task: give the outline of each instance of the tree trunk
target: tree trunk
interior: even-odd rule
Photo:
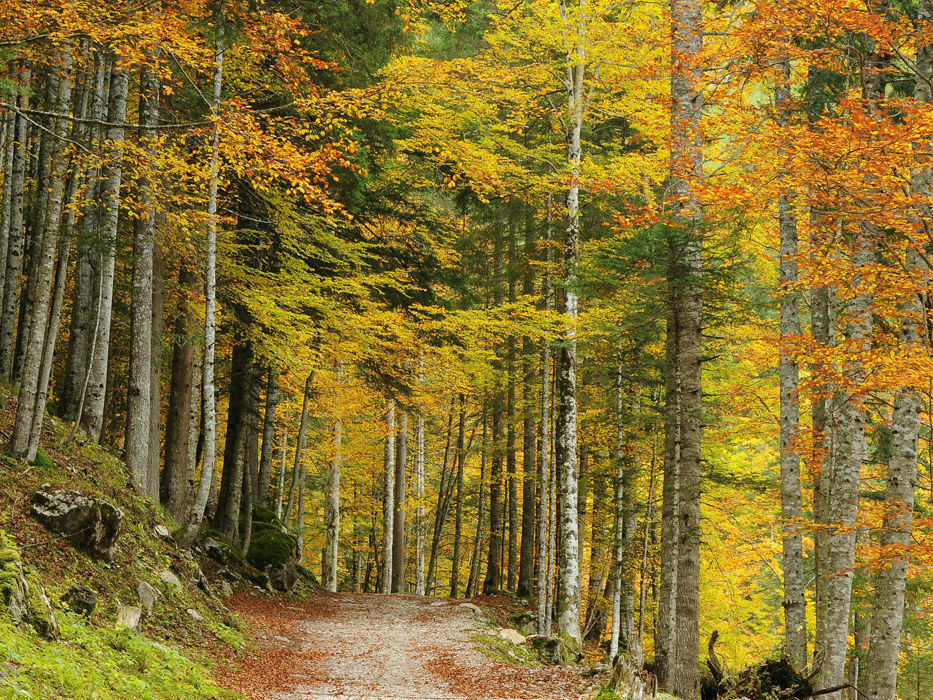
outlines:
[[[218,502],[213,527],[228,536],[231,542],[235,540],[239,519],[243,488],[242,483],[243,475],[248,469],[248,418],[251,408],[253,353],[249,339],[237,338],[233,346],[230,367],[230,386],[222,469]]]
[[[341,465],[342,424],[339,418],[334,422],[333,435],[333,453],[330,464],[325,490],[325,502],[324,521],[326,542],[324,551],[322,584],[326,591],[337,592],[337,584],[338,545],[340,526],[340,487]]]
[[[558,632],[576,642],[582,642],[580,624],[579,527],[577,515],[577,401],[576,378],[576,327],[578,311],[578,278],[577,263],[580,229],[579,183],[582,150],[581,137],[583,118],[585,55],[583,39],[586,30],[581,15],[577,20],[575,44],[566,46],[564,86],[567,97],[567,120],[566,159],[569,172],[569,183],[566,195],[565,220],[563,312],[565,323],[561,347],[558,352],[555,376],[557,391],[556,441],[555,448],[558,500],[558,523],[560,530],[560,580],[558,594]],[[560,1],[560,11],[564,23],[570,21],[565,0]]]
[[[672,130],[670,204],[673,223],[684,234],[676,267],[682,274],[675,274],[681,293],[676,305],[678,347],[676,361],[680,383],[680,461],[678,473],[679,496],[674,671],[670,686],[675,695],[692,699],[699,694],[699,578],[702,404],[702,239],[701,235],[702,207],[694,184],[703,174],[703,162],[701,128],[703,100],[700,88],[701,73],[700,56],[703,33],[702,7],[699,0],[672,0],[671,9],[672,26],[671,121]]]
[[[101,234],[102,260],[100,281],[99,314],[96,324],[96,337],[94,341],[94,352],[90,358],[88,372],[89,379],[80,424],[90,439],[96,442],[102,441],[105,426],[104,413],[107,385],[113,301],[117,234],[119,215],[125,129],[122,125],[126,120],[128,74],[126,70],[114,70],[111,76],[107,134],[108,148],[107,157],[103,170],[106,174],[102,195]]]
[[[175,318],[173,332],[174,337],[168,411],[165,433],[165,457],[160,490],[162,503],[180,524],[183,520],[188,504],[189,485],[189,447],[192,436],[191,424],[197,422],[197,414],[192,415],[194,383],[195,346],[192,340],[192,313],[183,295]],[[194,280],[191,273],[182,268],[179,278],[180,287],[185,291]]]
[[[416,431],[416,497],[417,501],[416,520],[416,545],[415,549],[416,571],[416,595],[425,595],[424,544],[424,522],[425,518],[424,499],[425,469],[425,422],[423,405],[419,405],[417,416]],[[424,383],[423,362],[423,356],[419,361],[419,385]]]
[[[296,442],[295,455],[293,466],[293,475],[286,506],[282,518],[282,522],[288,522],[293,510],[301,477],[303,458],[303,453],[306,443],[309,420],[309,406],[315,373],[312,369],[306,380],[303,396],[301,416],[299,422],[299,430]]]
[[[202,520],[210,498],[215,478],[216,450],[216,417],[214,379],[216,324],[215,310],[216,302],[216,257],[217,201],[219,174],[219,130],[215,124],[212,137],[211,162],[207,210],[208,222],[205,249],[205,344],[202,365],[202,408],[203,462],[198,492],[185,531],[185,539],[189,539],[197,530]],[[213,116],[218,117],[222,86],[224,49],[218,41],[215,46],[215,67],[213,83]]]
[[[46,346],[46,336],[51,308],[51,295],[64,197],[67,163],[64,157],[64,140],[69,132],[69,123],[66,118],[50,120],[49,148],[50,170],[48,178],[47,202],[36,248],[39,261],[35,292],[35,302],[24,354],[23,371],[12,435],[7,451],[16,458],[34,461],[37,455],[38,435],[33,436],[33,427],[41,428],[47,392],[39,392],[43,352]],[[53,96],[50,106],[55,113],[65,114],[69,111],[71,99],[72,48],[67,44],[61,51],[59,72],[50,74],[50,91]]]
[[[163,337],[165,259],[160,246],[156,241],[154,248],[152,299],[150,385],[151,408],[149,416],[149,433],[151,437],[149,444],[149,491],[154,494],[154,500],[158,503],[160,472],[159,468],[161,456],[160,449],[162,386],[162,343]]]
[[[257,503],[264,503],[268,501],[272,472],[276,410],[278,402],[278,370],[269,367],[266,389],[265,411],[263,421],[262,449],[260,459],[258,480]]]
[[[438,490],[438,497],[435,515],[427,577],[427,593],[433,595],[436,589],[436,568],[439,555],[440,541],[449,506],[451,477],[448,476],[448,468],[450,453],[453,419],[455,407],[455,397],[452,397],[448,416],[444,454]]]
[[[407,458],[408,413],[403,411],[399,414],[398,427],[397,452],[395,467],[393,533],[393,540],[392,593],[405,593],[406,565],[406,502],[407,480],[406,476]]]
[[[517,593],[520,597],[531,597],[534,589],[534,558],[536,503],[535,499],[536,437],[533,406],[534,400],[534,375],[533,362],[534,348],[530,336],[524,335],[522,341],[522,426],[523,432],[521,541],[519,559],[519,567]],[[534,253],[534,228],[529,214],[525,227],[525,258],[522,291],[523,295],[530,298],[533,293],[533,276],[531,265]]]
[[[465,436],[465,415],[464,396],[461,392],[459,399],[460,406],[457,445],[457,470],[455,480],[455,527],[450,586],[450,598],[458,598],[461,541],[462,529],[462,494],[465,458],[466,458],[464,442]]]
[[[551,529],[550,510],[550,502],[551,484],[548,477],[551,458],[550,450],[551,436],[550,430],[551,360],[550,345],[546,340],[542,345],[540,412],[540,452],[538,458],[539,505],[537,576],[538,600],[536,625],[538,634],[550,636],[550,617],[546,592],[548,588],[548,553],[549,533]],[[547,266],[542,282],[542,297],[545,311],[550,311],[552,307],[552,292],[550,282],[550,265],[552,261],[552,254],[550,249],[552,212],[552,199],[549,193],[547,200],[547,222],[545,244],[547,248],[546,258]]]
[[[483,595],[490,595],[502,590],[501,565],[503,515],[502,492],[502,461],[501,398],[497,391],[492,402],[491,431],[491,466],[489,490],[490,498],[490,525],[486,575],[483,586]]]
[[[153,277],[155,242],[155,206],[151,195],[152,184],[144,163],[137,185],[141,211],[133,226],[133,251],[130,338],[129,383],[124,458],[136,488],[145,496],[154,501],[158,499],[158,491],[150,488],[157,480],[150,475],[150,444],[154,437],[150,433],[150,419],[153,408],[151,379],[153,359],[152,355]],[[140,69],[139,119],[143,127],[140,131],[141,148],[150,161],[155,147],[155,128],[158,122],[159,98],[159,80],[156,74],[157,68],[144,67]]]
[[[381,580],[381,593],[391,593],[393,573],[394,537],[394,512],[395,466],[396,453],[395,444],[395,402],[391,398],[387,400],[386,421],[386,429],[384,467],[384,492],[383,531],[384,535],[383,548],[383,572]]]
[[[477,592],[480,569],[485,500],[484,495],[486,464],[487,432],[487,420],[486,401],[484,397],[482,412],[482,436],[480,482],[478,492],[477,521],[473,545],[470,567],[465,597],[473,597]]]

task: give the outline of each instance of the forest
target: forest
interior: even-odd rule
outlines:
[[[43,464],[52,443],[98,444],[124,461],[134,491],[165,510],[179,544],[214,538],[252,560],[277,544],[269,520],[295,539],[298,560],[326,592],[400,594],[457,599],[507,595],[530,605],[533,631],[572,651],[647,670],[672,697],[697,700],[708,678],[782,658],[827,700],[923,700],[933,688],[933,0],[155,0],[0,0],[0,380],[17,395],[2,450],[24,470]],[[49,433],[52,419],[68,422],[67,436]]]

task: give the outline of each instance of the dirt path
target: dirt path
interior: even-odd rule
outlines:
[[[231,600],[231,607],[253,624],[264,647],[246,670],[253,697],[280,700],[574,700],[592,688],[593,680],[582,677],[580,669],[539,666],[510,666],[491,659],[478,650],[471,636],[484,625],[470,609],[454,601],[394,595],[322,594],[310,603],[292,606],[244,597]],[[261,675],[269,676],[268,684],[261,683]]]

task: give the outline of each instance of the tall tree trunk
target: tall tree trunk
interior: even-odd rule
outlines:
[[[399,414],[398,427],[397,454],[395,465],[395,485],[393,528],[393,546],[392,593],[405,593],[406,565],[406,505],[407,477],[408,413],[403,411]]]
[[[612,580],[613,604],[612,623],[608,656],[610,664],[614,663],[621,649],[628,649],[628,639],[625,635],[626,631],[622,623],[623,615],[622,593],[623,589],[625,543],[625,485],[628,454],[630,447],[628,443],[629,434],[626,424],[624,380],[621,354],[620,353],[616,375],[616,462],[617,470],[614,481],[614,519],[613,576]]]
[[[566,46],[564,86],[567,97],[567,122],[566,155],[569,177],[565,206],[564,277],[563,302],[564,330],[555,373],[557,392],[556,440],[555,448],[558,500],[558,523],[560,530],[560,583],[558,593],[558,632],[578,643],[582,642],[580,623],[579,528],[577,513],[577,402],[576,379],[576,327],[578,311],[578,278],[577,263],[580,229],[579,183],[582,150],[581,141],[583,117],[585,57],[584,38],[586,31],[582,10],[575,20],[577,26],[573,28],[574,44]],[[566,0],[561,0],[559,7],[564,24],[570,21]]]
[[[490,497],[490,524],[487,561],[487,571],[483,586],[483,595],[490,595],[502,590],[501,564],[503,515],[502,492],[502,462],[501,397],[497,390],[492,400],[491,432],[491,465],[489,491]]]
[[[272,474],[272,463],[273,459],[276,410],[278,403],[278,370],[270,367],[268,373],[266,391],[265,409],[263,419],[262,449],[260,458],[257,499],[257,503],[266,503],[269,499],[269,491]]]
[[[909,549],[913,524],[913,511],[917,476],[918,442],[923,412],[922,396],[917,386],[900,387],[895,396],[892,419],[892,442],[888,465],[884,519],[880,542],[883,551],[895,554],[875,575],[870,644],[866,660],[863,691],[867,700],[894,700],[896,694],[898,665],[903,627]],[[912,292],[901,306],[904,317],[900,331],[900,345],[909,352],[923,353],[923,321],[926,312],[921,297]],[[933,75],[933,45],[920,40],[916,61],[918,77],[915,86],[914,100],[925,105],[933,102],[933,91],[930,80]],[[928,283],[930,271],[917,251],[910,247],[906,256],[907,269],[918,286]],[[933,187],[933,176],[928,168],[919,171],[912,178],[911,189],[928,203]],[[933,22],[933,0],[919,0],[918,23],[922,30],[928,30]],[[922,216],[913,215],[918,224]]]
[[[151,437],[149,444],[149,492],[155,495],[153,499],[158,503],[159,493],[160,472],[159,468],[161,459],[160,442],[162,411],[162,346],[164,326],[164,296],[165,258],[160,246],[156,241],[154,248],[152,298],[150,386],[151,407],[149,415],[149,433]]]
[[[538,598],[536,627],[538,634],[550,636],[550,617],[546,592],[548,588],[548,553],[549,533],[551,529],[550,510],[550,502],[551,484],[548,478],[551,458],[550,450],[551,440],[550,424],[551,408],[550,402],[551,392],[551,356],[549,343],[545,341],[542,345],[540,409],[540,452],[538,456],[539,509],[538,536],[537,580]],[[550,267],[553,259],[550,244],[552,236],[552,196],[548,193],[547,202],[547,220],[545,241],[547,266],[542,281],[542,298],[545,311],[550,311],[552,307],[552,292],[550,282]]]
[[[215,479],[216,449],[216,412],[214,380],[214,370],[216,331],[216,258],[217,202],[219,175],[219,130],[215,123],[212,136],[211,161],[207,209],[208,221],[205,249],[205,317],[204,328],[205,344],[202,365],[202,412],[203,460],[199,487],[185,531],[185,539],[189,539],[197,530],[204,516],[211,494]],[[212,113],[216,120],[219,116],[223,71],[223,45],[218,41],[215,46],[215,68],[213,82],[213,102]]]
[[[780,246],[780,282],[783,296],[781,308],[781,336],[779,369],[780,383],[780,432],[782,536],[784,585],[785,653],[796,668],[803,669],[807,663],[806,601],[803,543],[800,528],[802,513],[802,502],[799,449],[794,442],[800,438],[799,368],[793,347],[802,333],[799,315],[799,295],[795,288],[798,280],[798,239],[796,211],[789,197],[783,194],[778,201]],[[784,112],[790,99],[790,61],[785,59],[782,63],[783,82],[775,89],[775,102],[781,124],[787,124]]]
[[[416,455],[415,460],[416,482],[416,538],[415,555],[416,577],[416,595],[425,595],[424,544],[424,523],[425,519],[424,498],[425,472],[425,422],[423,405],[419,405],[417,414],[416,431]],[[419,360],[419,385],[424,383],[424,367],[423,356]]]
[[[702,6],[699,0],[671,0],[672,57],[671,86],[672,101],[671,124],[672,130],[670,204],[673,224],[683,235],[677,263],[680,274],[675,275],[682,291],[675,307],[678,343],[676,363],[680,380],[680,455],[678,475],[679,496],[674,671],[670,686],[675,695],[692,699],[699,694],[699,579],[702,406],[702,298],[701,277],[703,268],[701,227],[702,207],[694,184],[704,174],[701,129],[703,98],[700,90],[701,70],[700,60],[703,32]]]
[[[340,526],[340,487],[341,465],[342,424],[339,418],[334,421],[333,436],[333,454],[331,458],[325,489],[325,510],[324,515],[325,537],[326,542],[324,551],[322,584],[325,589],[336,593],[337,584],[338,545]]]
[[[506,587],[510,591],[516,591],[518,573],[518,528],[519,524],[515,410],[516,394],[515,366],[516,358],[516,340],[514,335],[510,334],[507,340],[507,355],[506,460],[508,495],[508,558]],[[508,302],[514,305],[516,298],[516,232],[515,217],[514,212],[509,215],[508,266]]]
[[[306,443],[310,417],[309,404],[310,403],[315,371],[312,370],[306,379],[303,396],[301,415],[299,421],[299,430],[296,442],[295,455],[293,466],[293,476],[286,505],[282,518],[282,522],[288,522],[294,508],[301,476],[303,460],[303,453]]]
[[[89,378],[83,411],[79,423],[91,440],[99,442],[103,439],[105,425],[104,421],[111,333],[117,234],[119,215],[125,130],[128,84],[128,74],[126,70],[113,70],[111,77],[107,135],[108,145],[104,171],[106,175],[101,200],[102,204],[101,229],[102,262],[100,280],[100,300],[93,354],[90,358],[88,372]]]
[[[150,433],[150,420],[153,407],[151,387],[152,363],[153,272],[155,247],[155,206],[151,194],[152,184],[143,164],[144,170],[137,183],[140,211],[139,217],[134,221],[130,336],[129,385],[124,457],[136,488],[145,496],[154,501],[158,499],[158,491],[150,488],[156,481],[150,474],[150,444],[154,437]],[[151,68],[144,66],[140,70],[139,120],[143,127],[140,131],[141,148],[150,160],[155,148],[155,128],[158,122],[159,104],[159,90],[158,67]]]
[[[386,429],[384,467],[383,556],[383,572],[381,582],[381,593],[391,593],[393,573],[394,537],[394,512],[395,466],[396,453],[395,444],[395,402],[391,398],[387,400],[386,421]]]
[[[281,454],[282,456],[280,468],[277,476],[275,498],[275,508],[276,516],[281,522],[283,519],[283,510],[284,490],[287,456],[287,442],[288,434],[287,429],[283,429]]]
[[[249,438],[248,419],[251,408],[253,353],[250,341],[246,338],[240,337],[234,341],[230,365],[230,386],[222,471],[217,509],[213,524],[215,529],[227,535],[232,543],[236,537],[243,488],[242,484],[243,474],[248,471],[248,444]],[[242,329],[237,334],[246,334]]]
[[[522,434],[523,438],[522,461],[522,496],[521,539],[517,593],[521,597],[531,597],[534,589],[534,561],[536,504],[535,491],[536,453],[536,433],[534,419],[534,385],[535,377],[533,365],[534,348],[532,340],[528,335],[524,335],[522,341]],[[525,222],[525,253],[522,291],[523,295],[530,298],[533,293],[533,274],[531,264],[534,254],[534,230],[530,212]]]
[[[433,595],[436,590],[436,570],[439,554],[440,542],[449,506],[451,477],[448,476],[448,471],[452,434],[452,430],[456,396],[452,396],[448,416],[444,454],[438,490],[438,496],[433,529],[427,576],[427,593]]]
[[[189,505],[189,447],[192,437],[191,424],[197,422],[197,414],[192,415],[193,401],[194,383],[195,346],[192,340],[192,312],[184,295],[178,307],[173,326],[174,336],[168,410],[165,433],[165,457],[160,489],[161,501],[178,522],[182,523]],[[193,275],[183,267],[179,277],[180,286],[185,289],[194,282]]]
[[[485,501],[484,497],[487,451],[487,403],[484,397],[482,409],[482,436],[480,482],[478,492],[477,521],[473,544],[470,568],[465,596],[470,598],[477,593],[480,571],[481,549],[483,530]]]
[[[459,591],[459,578],[462,524],[462,495],[464,471],[464,467],[466,456],[464,443],[465,437],[465,411],[464,396],[461,392],[459,399],[459,419],[457,445],[457,468],[455,480],[455,527],[450,586],[450,598],[457,598]]]
[[[50,141],[48,151],[50,166],[47,185],[47,203],[44,209],[44,219],[37,233],[36,253],[38,258],[33,316],[24,350],[24,362],[13,432],[8,449],[12,456],[29,461],[35,460],[38,447],[38,436],[33,436],[33,427],[41,428],[47,394],[40,392],[40,376],[50,313],[53,280],[63,206],[67,164],[63,142],[70,130],[67,118],[50,119],[49,133],[44,137]],[[59,70],[50,74],[51,111],[64,115],[69,111],[71,100],[71,88],[72,50],[69,44],[61,50]]]
[[[9,236],[4,279],[3,304],[0,310],[0,377],[6,380],[11,379],[13,363],[13,344],[16,321],[16,311],[19,305],[20,281],[23,265],[25,239],[24,224],[24,193],[27,170],[29,127],[25,114],[17,114],[14,133],[14,148],[11,167],[11,186]],[[29,68],[23,68],[20,75],[21,84],[28,87],[32,79]],[[24,94],[17,98],[20,109],[29,109],[29,96]]]

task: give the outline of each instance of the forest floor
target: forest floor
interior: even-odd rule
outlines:
[[[256,700],[572,700],[589,694],[600,679],[585,677],[581,667],[557,667],[523,663],[507,664],[485,655],[475,637],[492,631],[467,608],[458,605],[463,601],[392,595],[322,593],[307,601],[282,602],[240,594],[227,601],[228,606],[253,627],[261,648],[232,666],[219,682]]]

